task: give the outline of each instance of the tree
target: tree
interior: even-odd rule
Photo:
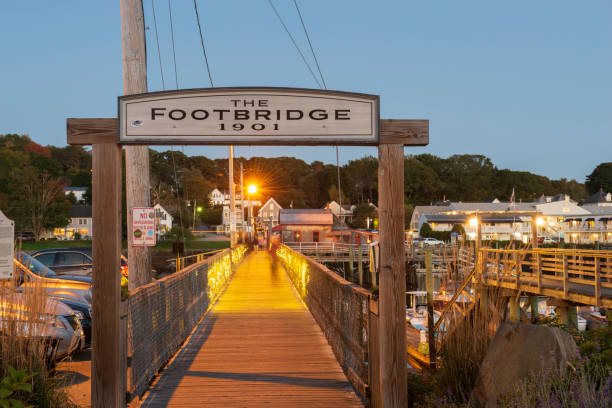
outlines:
[[[433,231],[429,223],[423,223],[420,229],[419,234],[421,238],[431,237]]]
[[[605,192],[612,192],[612,162],[606,162],[600,164],[595,168],[591,174],[587,176],[586,183],[586,187],[589,194],[594,194],[601,189]]]
[[[457,233],[462,236],[465,235],[465,230],[462,224],[454,224],[451,230],[451,232],[453,232]]]
[[[370,218],[370,226],[374,225],[373,224],[373,220],[379,217],[377,213],[376,208],[369,203],[366,202],[358,203],[353,212],[352,226],[356,228],[367,228],[367,219]]]
[[[70,219],[70,204],[63,191],[65,184],[61,180],[53,178],[30,165],[22,169],[14,169],[11,174],[12,198],[10,202],[9,214],[13,217],[20,228],[31,229],[38,241],[45,229],[66,226]]]

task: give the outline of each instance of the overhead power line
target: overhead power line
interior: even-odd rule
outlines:
[[[303,28],[305,34],[312,54],[319,74],[320,75],[324,90],[328,88],[327,87],[317,58],[314,50],[304,21],[298,5],[297,0],[293,0]]]
[[[211,87],[215,87],[214,86],[207,56],[203,35],[197,4],[196,0],[193,0],[196,18],[200,37],[202,49],[209,78]]]
[[[297,44],[294,38],[288,29],[279,13],[274,5],[271,0],[268,0],[268,2],[274,12],[291,40],[294,46],[298,52],[311,74],[313,78],[319,87],[322,88],[321,84],[301,50]]]
[[[154,23],[154,27],[157,46],[157,51],[159,63],[160,72],[162,84],[162,89],[165,90],[165,83],[163,70],[162,65],[162,61],[160,49],[158,30],[158,26],[157,25],[155,9],[154,0],[151,0],[152,11]]]
[[[178,82],[177,65],[176,63],[175,44],[173,26],[172,10],[171,6],[171,2],[172,1],[168,0],[169,17],[170,21],[171,35],[172,48],[174,67],[175,81],[176,89],[180,88],[179,87]]]

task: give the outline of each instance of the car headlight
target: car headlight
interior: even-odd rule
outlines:
[[[75,315],[77,319],[82,320],[86,319],[85,318],[84,314],[80,311],[74,311],[74,315]]]
[[[61,329],[66,330],[68,329],[66,325],[63,321],[59,316],[56,316],[54,320],[53,318],[52,326]]]

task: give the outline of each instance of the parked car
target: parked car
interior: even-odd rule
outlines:
[[[29,241],[33,241],[35,240],[35,236],[33,232],[31,231],[15,231],[15,238],[16,240]]]
[[[544,237],[541,243],[544,244],[557,244],[557,240],[554,239],[550,237]]]
[[[47,350],[48,358],[55,361],[78,352],[85,347],[85,336],[80,323],[80,312],[76,312],[67,306],[48,297],[42,311],[32,311],[26,294],[20,293],[11,293],[0,298],[0,332],[4,334],[10,334],[26,339],[43,339],[49,341],[54,347]]]
[[[76,300],[71,298],[59,297],[53,297],[52,299],[60,302],[71,308],[77,315],[84,333],[86,345],[90,345],[91,341],[92,331],[91,333],[92,325],[92,309],[90,304],[82,302]]]
[[[443,241],[433,238],[423,238],[422,237],[421,242],[427,246],[443,245],[444,243]]]
[[[69,274],[74,275],[91,277],[92,273],[93,263],[92,247],[76,247],[74,248],[52,248],[35,251],[30,254],[31,256],[50,268],[59,275]],[[128,277],[128,263],[126,257],[121,256],[121,272],[123,276]]]
[[[91,278],[87,277],[75,277],[68,275],[59,276],[49,268],[30,256],[29,254],[22,252],[17,252],[14,259],[15,269],[14,279],[16,284],[22,291],[29,288],[34,288],[39,286],[45,289],[48,296],[55,297],[60,297],[73,299],[84,303],[91,304],[92,299],[91,282]],[[88,279],[90,282],[82,281],[82,279]]]

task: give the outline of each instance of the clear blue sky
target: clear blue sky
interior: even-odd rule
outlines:
[[[429,118],[431,146],[406,149],[406,153],[431,153],[445,157],[459,152],[489,155],[498,167],[531,171],[555,178],[565,177],[583,180],[599,162],[612,161],[612,1],[423,1],[303,0],[299,2],[329,89],[380,94],[383,118]],[[122,73],[119,1],[47,0],[3,0],[0,9],[0,133],[24,133],[42,144],[65,145],[65,119],[69,117],[116,117],[116,97],[122,93]],[[198,0],[215,86],[272,86],[317,87],[265,0]],[[172,0],[179,88],[209,87],[191,0]],[[238,147],[237,155],[291,155],[310,160],[336,161],[333,147]],[[171,49],[167,0],[155,0],[166,88],[175,88]],[[149,91],[162,90],[154,34],[150,0],[144,0],[147,24]],[[292,0],[274,1],[305,53],[308,49]],[[377,152],[374,148],[341,147],[341,162]],[[223,158],[228,149],[221,147],[188,147],[185,152]]]

